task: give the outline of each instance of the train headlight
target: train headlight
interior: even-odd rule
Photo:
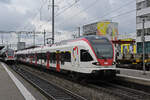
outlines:
[[[100,65],[100,63],[98,62],[94,62],[91,64],[96,65]]]
[[[112,65],[115,65],[116,63],[117,62],[113,62]]]

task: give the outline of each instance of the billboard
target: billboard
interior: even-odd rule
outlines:
[[[84,25],[83,28],[84,35],[96,35],[97,31],[97,23],[91,23],[93,24]]]
[[[101,22],[97,23],[97,35],[104,36],[105,36],[112,40],[117,40],[118,32],[118,23],[112,22]]]
[[[86,25],[83,26],[83,35],[96,35],[105,36],[109,38],[111,40],[117,40],[118,32],[118,23],[109,21],[101,21],[103,22],[98,22]]]

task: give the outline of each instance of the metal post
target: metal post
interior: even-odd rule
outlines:
[[[52,0],[52,44],[54,44],[54,0]]]
[[[21,32],[18,32],[18,44],[20,42],[20,38]]]
[[[78,35],[80,38],[80,27],[78,27]]]
[[[1,35],[2,44],[3,46],[3,32]]]
[[[145,34],[145,28],[144,30],[145,19],[143,17],[143,32],[142,36],[143,48],[143,74],[145,75],[146,74],[145,71],[146,70],[145,67],[145,46],[144,41],[145,43],[145,36],[144,38]]]
[[[35,47],[35,31],[33,31],[33,44]]]
[[[45,35],[46,33],[44,29],[44,31],[44,46],[45,44]]]

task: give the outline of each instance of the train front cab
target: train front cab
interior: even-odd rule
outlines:
[[[85,47],[84,48],[80,47],[80,70],[84,71],[86,73],[91,73],[93,75],[100,76],[98,75],[104,76],[102,75],[109,76],[115,76],[116,72],[119,72],[116,70],[116,66],[114,60],[114,50],[113,45],[109,40],[105,38],[101,38],[101,37],[96,39],[95,37],[91,38],[82,39],[89,45]]]

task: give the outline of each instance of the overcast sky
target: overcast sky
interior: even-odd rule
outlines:
[[[71,38],[72,34],[77,32],[77,27],[81,27],[85,24],[93,23],[93,22],[105,20],[111,20],[119,23],[119,32],[120,34],[129,33],[135,33],[136,31],[136,10],[135,12],[136,4],[136,0],[55,0],[55,32],[57,32],[56,37],[56,41],[59,41],[65,39]],[[51,0],[0,0],[0,30],[7,31],[42,31],[46,28],[46,31],[51,31]],[[17,36],[16,34],[12,34],[10,35],[3,35],[4,37],[4,42],[12,43],[16,43],[17,41]],[[25,41],[31,44],[33,40],[32,39],[32,35],[28,35],[24,34],[26,35],[22,35],[21,41]],[[41,44],[43,43],[43,35],[40,35],[36,37],[36,43]],[[48,34],[47,33],[47,37],[50,37],[52,35]],[[40,14],[41,11],[41,16]]]

